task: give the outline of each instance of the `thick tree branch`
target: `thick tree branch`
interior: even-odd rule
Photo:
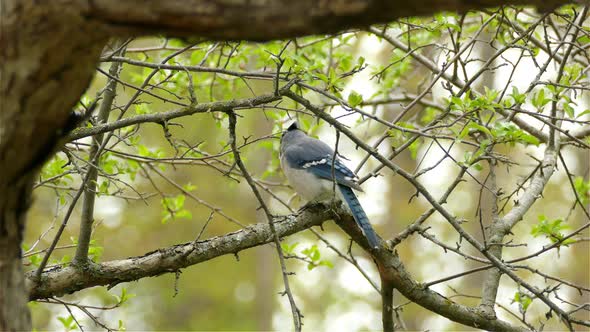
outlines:
[[[243,0],[234,1],[212,0],[162,1],[152,1],[148,4],[139,0],[94,0],[80,9],[91,19],[99,22],[119,33],[130,33],[163,32],[174,35],[195,35],[226,40],[231,39],[266,40],[295,37],[305,35],[331,33],[354,27],[365,27],[372,24],[383,23],[407,16],[427,16],[442,11],[465,12],[469,10],[506,5],[533,5],[543,10],[555,8],[568,2],[561,0],[522,0],[500,1],[495,0],[477,1],[452,1],[426,0],[415,2],[400,2],[384,0],[373,1],[369,0],[324,1],[308,0],[271,0],[260,2],[254,2]]]
[[[394,313],[393,306],[394,285],[385,278],[385,276],[381,276],[381,280],[382,288],[381,286],[382,309],[382,323],[384,332],[391,332],[395,331],[395,325],[393,317]]]
[[[228,112],[234,109],[245,108],[251,108],[275,101],[279,101],[282,97],[278,96],[273,93],[259,95],[257,97],[216,102],[197,104],[167,112],[156,113],[139,115],[126,118],[116,121],[99,125],[89,128],[79,128],[68,135],[66,139],[70,141],[111,131],[133,125],[144,123],[161,123],[172,119],[197,113],[214,112]],[[290,88],[291,84],[288,84],[281,90]]]
[[[498,192],[495,161],[490,161],[489,166],[488,185],[490,190],[489,197],[491,208],[491,223],[487,228],[487,241],[486,245],[489,249],[489,253],[502,260],[502,241],[505,234],[498,230],[499,216],[497,202],[497,192]],[[492,318],[496,317],[494,309],[500,282],[501,274],[499,268],[486,271],[482,288],[482,293],[480,307],[485,314]]]
[[[235,254],[245,249],[273,242],[273,236],[268,223],[259,223],[232,233],[202,241],[186,243],[156,250],[142,256],[106,262],[89,266],[83,270],[74,266],[60,267],[45,271],[38,282],[31,273],[27,274],[27,283],[30,300],[60,296],[96,286],[114,285],[172,272],[228,254]],[[523,331],[523,329],[500,320],[489,320],[476,309],[460,305],[422,286],[411,278],[398,256],[382,246],[373,255],[382,277],[389,283],[393,283],[400,292],[409,299],[424,307],[465,325],[497,331]],[[273,221],[277,234],[281,237],[290,235],[334,218],[334,206],[330,204],[317,204],[308,206],[298,213],[282,217],[274,217]],[[368,244],[352,218],[340,206],[335,212],[339,214],[338,225],[360,245],[366,249]]]
[[[469,326],[481,329],[495,331],[527,331],[526,328],[519,327],[498,319],[491,319],[485,315],[478,309],[461,305],[433,291],[412,279],[396,252],[388,249],[384,246],[380,245],[378,249],[371,251],[371,255],[377,265],[382,282],[382,284],[392,284],[402,294],[411,301],[425,308],[456,322]],[[345,217],[337,221],[338,225],[356,241],[360,245],[369,253],[369,248],[361,232],[355,224],[351,217]]]
[[[226,235],[212,238],[203,241],[191,242],[160,249],[141,256],[118,260],[92,265],[85,269],[81,269],[74,266],[58,267],[43,272],[39,282],[35,280],[32,273],[27,274],[27,286],[31,300],[69,294],[89,287],[106,285],[113,286],[119,283],[132,281],[147,277],[151,277],[179,270],[223,255],[234,254],[246,249],[268,243],[273,242],[273,236],[268,223],[259,223]],[[317,204],[306,208],[301,212],[283,217],[274,217],[273,222],[278,236],[282,237],[290,235],[319,224],[334,217],[329,205]]]

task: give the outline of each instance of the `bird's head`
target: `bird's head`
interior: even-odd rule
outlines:
[[[300,130],[299,125],[297,121],[294,121],[287,129],[285,132],[285,133],[291,131],[296,130]]]
[[[297,121],[294,121],[293,123],[289,125],[285,131],[283,131],[282,136],[283,137],[288,134],[290,134],[300,131],[302,132]]]
[[[297,121],[294,121],[293,123],[289,125],[285,131],[283,131],[281,138],[281,144],[285,142],[287,140],[289,140],[301,134],[305,135],[305,133],[301,130]]]

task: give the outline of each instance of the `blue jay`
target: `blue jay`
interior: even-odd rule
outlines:
[[[300,196],[309,201],[318,201],[331,199],[334,195],[334,180],[336,184],[337,190],[336,197],[343,201],[351,212],[356,222],[364,234],[372,248],[378,247],[377,237],[358,199],[352,189],[363,191],[357,182],[357,176],[338,159],[334,160],[334,150],[324,142],[308,136],[298,126],[296,121],[282,134],[280,148],[280,160],[283,171],[291,185]],[[331,170],[334,165],[334,172]]]

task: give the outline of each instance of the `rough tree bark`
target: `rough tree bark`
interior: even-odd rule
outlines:
[[[198,0],[176,1],[104,0],[59,0],[47,2],[28,0],[2,0],[0,5],[0,170],[2,175],[0,179],[0,330],[27,330],[31,328],[20,258],[20,247],[24,232],[26,211],[30,203],[32,183],[40,166],[57,148],[73,107],[90,82],[99,56],[109,37],[156,33],[165,33],[169,35],[196,35],[220,39],[267,40],[313,34],[335,32],[342,29],[389,21],[403,16],[428,15],[441,10],[462,11],[510,3],[541,6],[541,10],[551,9],[566,2],[561,0],[471,1],[450,1],[428,0],[406,2],[359,0],[302,1],[280,0],[269,0],[253,4],[249,1]]]
[[[20,247],[23,236],[26,212],[30,203],[32,183],[39,167],[54,150],[61,134],[61,128],[65,128],[70,111],[91,80],[96,61],[107,38],[106,33],[101,33],[77,10],[58,2],[36,5],[28,1],[2,1],[2,18],[0,51],[1,61],[0,98],[1,102],[0,149],[0,167],[2,175],[0,179],[0,330],[31,330],[30,319],[21,265],[21,252]]]

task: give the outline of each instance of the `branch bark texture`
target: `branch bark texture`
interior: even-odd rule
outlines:
[[[389,22],[398,18],[410,16],[425,16],[442,11],[452,11],[465,12],[469,10],[506,5],[530,5],[545,9],[554,8],[567,2],[561,1],[517,0],[507,1],[486,0],[482,1],[453,1],[425,0],[414,2],[394,2],[386,0],[361,0],[327,1],[303,0],[298,1],[284,0],[272,0],[257,2],[242,0],[228,2],[223,0],[153,1],[148,4],[139,0],[94,0],[85,8],[86,15],[118,31],[129,33],[164,32],[177,35],[196,35],[227,40],[231,39],[266,40],[294,37],[313,34],[333,33],[345,29],[356,27],[365,27],[372,24]]]
[[[74,266],[58,267],[43,272],[38,283],[32,274],[27,274],[27,281],[30,300],[66,295],[90,287],[107,285],[113,286],[119,283],[132,281],[147,277],[151,277],[179,270],[223,255],[234,254],[249,248],[273,242],[273,236],[268,222],[253,225],[232,233],[202,241],[185,243],[157,250],[141,256],[118,260],[92,265],[85,269],[81,269]],[[307,208],[298,214],[281,217],[275,217],[273,221],[278,237],[285,237],[319,224],[332,218],[333,213],[327,205],[319,204]]]

